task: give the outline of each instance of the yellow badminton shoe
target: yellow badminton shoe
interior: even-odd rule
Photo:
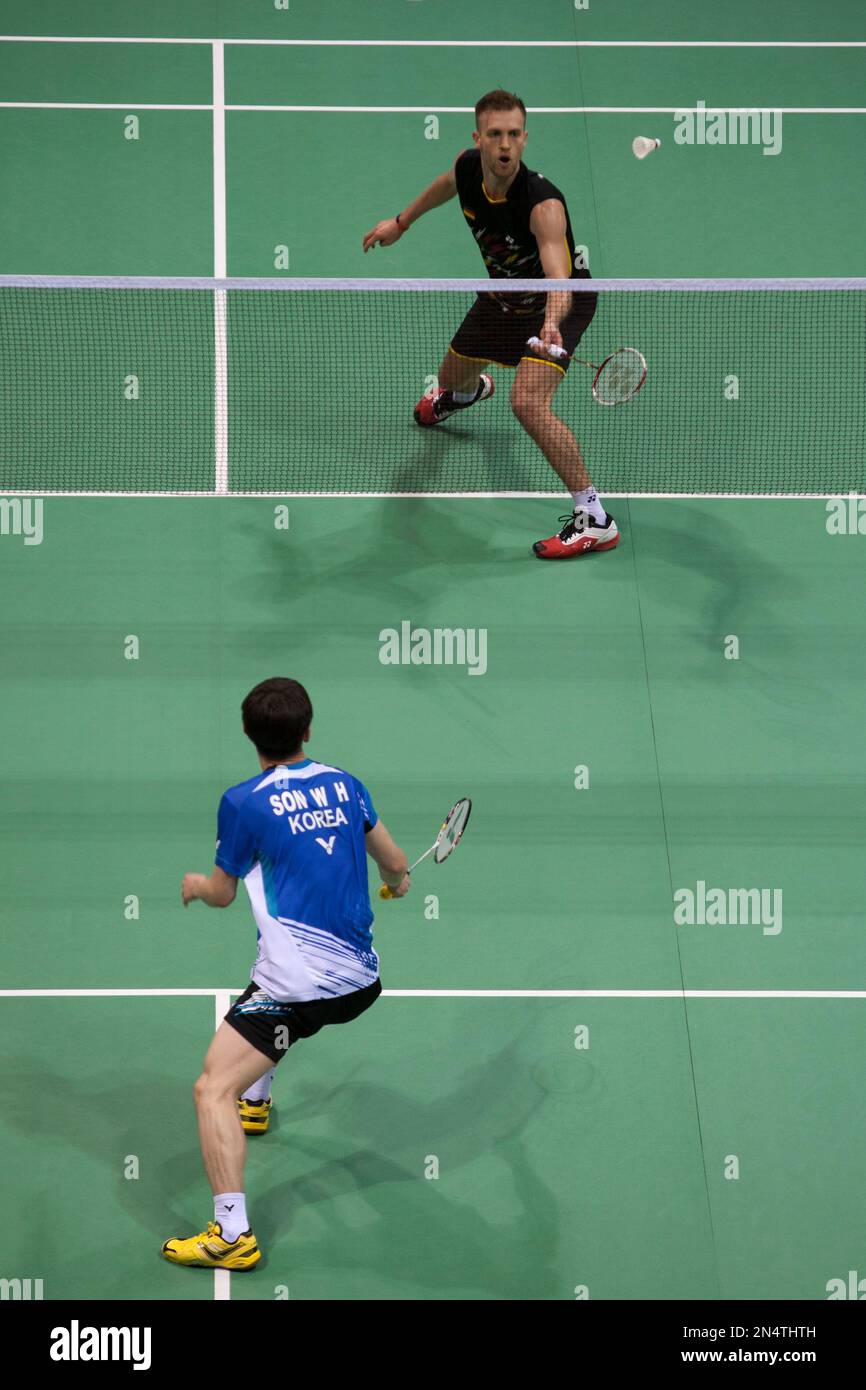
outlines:
[[[170,1261],[184,1266],[211,1268],[222,1268],[239,1271],[251,1268],[260,1260],[261,1254],[252,1231],[243,1232],[233,1243],[224,1240],[218,1223],[210,1222],[205,1232],[191,1238],[172,1238],[163,1245],[162,1254]]]
[[[271,1098],[261,1102],[253,1102],[239,1097],[237,1101],[238,1110],[244,1132],[250,1135],[267,1133],[272,1102]]]

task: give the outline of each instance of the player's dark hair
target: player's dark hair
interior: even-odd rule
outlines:
[[[487,111],[508,111],[516,108],[521,110],[525,122],[526,114],[526,108],[523,102],[515,93],[509,92],[504,89],[495,89],[480,98],[475,107],[476,130],[478,128],[480,116]]]
[[[298,682],[289,678],[275,677],[261,682],[247,695],[242,704],[243,729],[261,755],[274,759],[293,757],[301,751],[303,737],[311,724],[313,712],[307,690]]]

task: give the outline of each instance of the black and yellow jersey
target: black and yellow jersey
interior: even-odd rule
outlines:
[[[588,271],[575,268],[575,244],[567,206],[562,192],[542,175],[529,169],[521,162],[516,176],[503,198],[492,198],[484,183],[480,152],[473,148],[460,155],[455,164],[457,192],[464,218],[478,245],[490,278],[544,279],[545,275],[536,240],[530,228],[531,211],[539,203],[551,199],[561,202],[565,213],[566,229],[565,237],[569,261],[569,276],[587,278]],[[518,312],[536,312],[541,301],[538,295],[496,294],[492,292],[484,298],[497,302],[503,309]]]

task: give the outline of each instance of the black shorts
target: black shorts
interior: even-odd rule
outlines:
[[[253,981],[225,1015],[225,1020],[253,1046],[276,1063],[280,1061],[289,1047],[300,1038],[310,1037],[326,1025],[345,1023],[356,1018],[374,1003],[383,990],[378,978],[369,986],[337,997],[301,1002],[283,1002],[274,1000]]]
[[[523,313],[502,310],[491,300],[479,297],[466,316],[451,341],[450,348],[458,356],[487,362],[506,367],[516,367],[522,358],[539,361],[557,368],[564,373],[570,364],[571,356],[594,315],[598,297],[596,293],[578,292],[573,295],[571,309],[558,327],[568,356],[549,358],[535,353],[526,344],[530,337],[539,336],[544,323],[545,311],[543,307],[536,313]]]

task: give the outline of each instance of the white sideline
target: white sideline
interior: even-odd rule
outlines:
[[[362,46],[395,47],[434,47],[599,48],[832,48],[866,48],[865,40],[802,40],[796,41],[760,40],[493,40],[486,38],[476,40],[386,39],[317,39],[223,38],[222,42],[234,46],[254,46],[265,47],[288,46],[345,47]],[[191,37],[69,36],[24,35],[0,35],[0,42],[155,44],[203,45],[213,43],[213,38]]]
[[[227,273],[226,183],[224,44],[218,40],[212,45],[212,89],[213,111],[212,135],[213,189],[213,272],[215,279],[223,279]],[[229,424],[228,392],[229,385],[227,333],[228,327],[226,289],[215,289],[213,297],[214,354],[214,495],[228,494],[229,444],[228,434]]]
[[[432,500],[533,500],[564,501],[568,495],[564,493],[533,491],[459,491],[373,491],[233,491],[229,492],[168,490],[137,491],[39,490],[0,489],[0,497],[10,497],[123,499],[144,498],[192,498],[205,499],[220,496],[247,500],[260,499],[373,499],[392,500],[425,498]],[[842,497],[860,500],[866,498],[866,494],[848,490],[818,493],[652,492],[624,493],[605,489],[604,494],[608,498],[644,500],[737,500],[804,501],[837,499]]]
[[[384,989],[382,997],[403,998],[502,998],[697,999],[866,999],[866,990],[765,990],[617,989],[535,989],[441,989],[417,990]],[[211,988],[205,989],[147,988],[143,989],[75,988],[69,989],[0,989],[0,998],[155,997],[214,997],[217,1025],[227,1009],[230,997],[241,995],[242,989]]]
[[[755,113],[843,115],[866,114],[866,107],[783,107],[739,106],[699,107],[683,104],[679,106],[530,106],[526,109],[530,115],[551,114],[675,114],[702,110],[708,115],[743,110]],[[474,107],[441,105],[434,102],[422,105],[246,104],[227,103],[221,107],[224,112],[249,112],[358,113],[473,114]],[[170,103],[34,101],[0,101],[0,108],[30,109],[156,111],[217,111],[213,103]]]

